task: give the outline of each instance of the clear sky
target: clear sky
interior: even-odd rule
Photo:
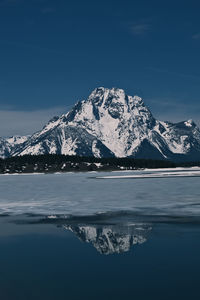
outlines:
[[[0,136],[16,134],[29,134],[39,129],[53,115],[65,112],[78,100],[86,98],[93,89],[99,86],[124,88],[131,95],[137,94],[142,97],[151,110],[154,116],[162,120],[178,121],[192,118],[200,125],[200,1],[168,0],[109,0],[94,1],[84,0],[0,0]]]

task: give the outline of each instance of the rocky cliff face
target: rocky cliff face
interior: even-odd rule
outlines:
[[[21,143],[15,144],[11,141],[7,140],[0,141],[0,155],[5,157],[10,155],[41,154],[60,154],[101,157],[111,157],[109,156],[160,159],[181,160],[189,161],[200,160],[200,132],[198,128],[192,120],[182,122],[174,124],[169,122],[162,122],[155,119],[140,97],[126,95],[124,90],[115,88],[109,89],[101,87],[94,90],[88,98],[89,99],[78,102],[71,111],[64,115],[54,118],[40,131],[36,133]]]

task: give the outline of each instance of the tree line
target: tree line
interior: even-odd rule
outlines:
[[[187,166],[200,165],[200,163],[193,163],[177,164],[173,162],[166,160],[141,159],[127,158],[107,158],[85,157],[79,156],[59,155],[50,154],[46,155],[27,155],[21,156],[11,157],[4,159],[0,159],[0,173],[21,173],[44,172],[48,173],[51,172],[56,172],[79,171],[91,171],[100,170],[104,171],[108,170],[119,170],[123,169],[130,170],[148,168],[171,168],[179,166]]]

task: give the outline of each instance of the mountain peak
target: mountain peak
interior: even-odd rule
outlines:
[[[98,106],[104,106],[106,105],[108,107],[113,105],[114,104],[118,104],[127,106],[137,106],[144,105],[142,98],[136,95],[135,96],[131,96],[127,95],[125,91],[122,89],[114,87],[112,88],[99,87],[92,91],[92,92],[88,98],[89,99],[85,102],[89,101]]]
[[[142,158],[180,160],[196,160],[200,160],[200,132],[198,128],[192,120],[185,121],[177,123],[161,122],[155,119],[140,97],[127,95],[123,89],[118,88],[114,88],[97,87],[89,96],[87,100],[79,101],[67,114],[54,118],[40,131],[25,139],[16,139],[0,140],[0,156],[3,157],[15,155],[36,154],[60,154],[86,156],[107,157],[113,156],[118,157],[129,157]]]
[[[151,113],[145,105],[140,97],[136,96],[128,96],[123,89],[115,88],[107,89],[109,88],[99,87],[94,90],[87,99],[76,104],[72,110],[66,117],[66,121],[77,128],[84,127],[88,133],[95,136],[99,140],[113,153],[118,157],[131,156],[133,153],[135,147],[140,144],[141,141],[148,136],[148,131],[153,128],[155,121]]]
[[[94,89],[90,95],[88,99],[89,100],[93,100],[91,101],[95,103],[99,102],[103,102],[104,99],[105,101],[108,97],[111,98],[121,99],[125,97],[125,91],[122,89],[114,88],[108,89],[110,88],[101,87],[97,87],[99,88]]]
[[[102,87],[98,87],[96,88],[92,91],[91,95],[100,94],[106,93],[108,92],[112,94],[125,94],[125,91],[122,89],[116,87],[108,88]]]

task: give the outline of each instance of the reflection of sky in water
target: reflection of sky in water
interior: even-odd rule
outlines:
[[[200,204],[199,177],[187,178],[166,178],[136,179],[117,179],[101,180],[90,177],[96,177],[100,173],[67,173],[65,174],[57,174],[21,176],[17,175],[9,176],[0,176],[0,185],[1,189],[0,198],[0,213],[12,213],[19,214],[24,213],[43,214],[48,215],[52,214],[81,215],[87,215],[102,212],[131,211],[135,213],[149,215],[193,215],[200,216]],[[129,174],[132,172],[116,172],[109,173],[101,173],[102,176],[114,175]],[[141,174],[141,172],[136,173]]]

